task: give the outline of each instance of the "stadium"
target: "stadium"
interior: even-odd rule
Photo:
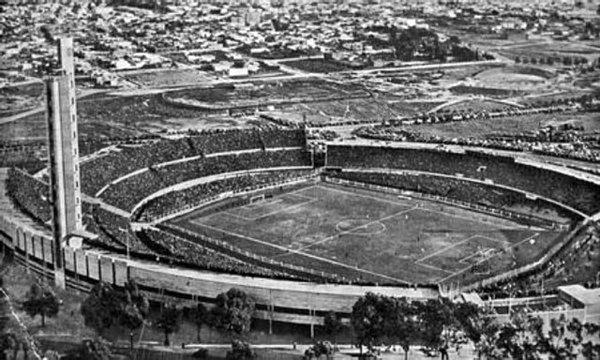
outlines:
[[[547,277],[546,292],[562,284],[559,278],[553,284],[551,275],[559,271],[564,258],[585,250],[600,206],[600,185],[581,171],[521,157],[514,152],[424,144],[395,143],[361,140],[327,143],[323,154],[308,143],[305,129],[262,128],[208,131],[114,145],[82,156],[80,164],[85,230],[91,234],[80,248],[65,248],[63,254],[67,286],[85,290],[100,279],[120,286],[132,278],[153,298],[173,297],[185,301],[213,301],[217,293],[238,285],[257,299],[258,318],[302,324],[320,324],[327,310],[348,314],[354,301],[367,291],[421,299],[476,291],[483,299],[502,292],[503,283],[521,284],[535,293],[536,278]],[[32,175],[14,168],[4,174],[13,213],[25,214],[17,221],[11,220],[8,210],[0,223],[5,244],[32,269],[51,278],[54,261],[51,238],[47,234],[52,215],[46,169]]]

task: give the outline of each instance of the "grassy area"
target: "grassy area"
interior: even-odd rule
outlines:
[[[129,74],[122,76],[127,80],[139,85],[152,87],[173,86],[196,83],[200,84],[205,83],[209,80],[208,74],[199,70],[191,69],[166,69],[158,71],[140,71],[139,73]]]
[[[11,141],[34,140],[45,140],[47,135],[46,124],[46,115],[44,111],[42,111],[19,119],[11,122],[0,124],[0,141]]]
[[[341,71],[352,70],[352,67],[337,61],[322,59],[301,59],[303,60],[286,61],[281,64],[296,68],[303,71],[319,73],[325,73]]]
[[[544,94],[537,96],[532,96],[528,94],[530,96],[519,98],[518,97],[517,102],[524,105],[531,105],[535,106],[541,103],[546,103],[552,101],[559,101],[567,99],[577,98],[589,93],[585,91],[570,90],[568,91],[562,91],[554,93]]]
[[[600,130],[599,113],[584,113],[582,114],[538,114],[507,117],[495,119],[485,119],[448,123],[409,125],[398,127],[407,131],[420,133],[431,136],[438,136],[450,138],[465,138],[470,137],[484,139],[488,134],[511,133],[540,130],[538,129],[551,125],[557,125],[567,123],[584,126],[585,132],[592,132],[596,130]]]
[[[42,328],[40,324],[40,317],[33,319],[20,310],[20,304],[23,300],[32,283],[40,281],[38,277],[20,265],[4,262],[5,271],[3,274],[4,288],[9,295],[19,318],[34,337],[71,342],[78,342],[85,338],[95,337],[95,332],[85,326],[83,317],[80,313],[80,305],[87,295],[71,289],[63,290],[53,287],[62,303],[57,317],[46,319],[46,327]],[[247,336],[249,342],[257,344],[290,344],[294,342],[307,344],[311,343],[309,328],[305,326],[291,324],[273,323],[274,334],[269,335],[268,331],[269,327],[266,321],[255,320],[252,326],[253,330]],[[186,315],[179,331],[171,336],[171,342],[173,346],[180,347],[182,343],[197,343],[197,330]],[[136,341],[153,342],[163,343],[164,335],[155,329],[151,325],[158,315],[157,305],[153,305],[152,312],[147,325],[135,334]],[[200,334],[202,343],[208,343],[225,344],[229,343],[229,337],[204,325]],[[128,331],[119,327],[112,327],[103,336],[109,341],[121,344],[128,344],[129,338]],[[352,335],[348,333],[338,338],[342,340],[350,341]],[[11,328],[15,331],[20,330],[15,322],[11,321]],[[317,329],[317,336],[322,336],[320,329]],[[180,306],[191,305],[187,303]]]
[[[478,250],[489,250],[490,273],[497,273],[531,261],[539,256],[555,242],[559,233],[539,231],[535,245],[518,243],[535,234],[531,230],[510,222],[460,209],[416,200],[399,199],[392,195],[369,191],[327,185],[307,188],[278,196],[267,202],[249,205],[199,217],[190,214],[178,223],[195,230],[203,228],[221,229],[243,237],[230,236],[222,238],[245,250],[278,260],[352,278],[383,282],[433,283],[459,274],[486,260],[486,256],[477,256]],[[263,245],[262,240],[276,246]]]
[[[20,303],[25,300],[27,292],[32,284],[36,282],[45,282],[19,265],[12,263],[5,267],[6,271],[3,275],[4,283],[4,287],[17,311],[16,313],[23,323],[29,330],[32,335],[54,334],[63,336],[68,335],[79,339],[93,336],[93,332],[84,326],[83,318],[80,314],[79,307],[84,298],[84,294],[68,290],[54,289],[57,295],[62,302],[60,310],[56,318],[51,318],[47,319],[45,328],[41,328],[41,322],[39,317],[34,319],[30,318],[25,312],[20,309]]]
[[[380,121],[409,116],[428,111],[436,106],[441,104],[441,102],[409,101],[398,100],[391,98],[379,97],[377,98],[367,98],[343,100],[316,102],[290,105],[274,111],[266,112],[269,116],[299,123],[301,123],[305,120],[310,123],[321,124],[326,124],[341,121],[352,121],[363,122],[375,120]]]
[[[461,102],[455,103],[442,108],[437,112],[454,111],[459,112],[459,113],[476,111],[474,112],[485,111],[497,111],[508,110],[514,108],[514,106],[498,102],[486,100],[466,100]]]
[[[242,87],[230,86],[224,86],[209,88],[203,88],[184,90],[168,93],[169,97],[176,98],[184,98],[198,101],[206,103],[221,103],[224,107],[225,105],[234,106],[237,104],[251,104],[262,105],[279,101],[307,101],[326,100],[332,98],[359,96],[364,96],[368,98],[369,94],[361,88],[357,86],[345,84],[337,84],[321,80],[311,79],[306,80],[299,80],[265,83]]]

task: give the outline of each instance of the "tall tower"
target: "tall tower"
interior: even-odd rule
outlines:
[[[58,51],[60,64],[59,75],[46,79],[48,139],[49,162],[51,186],[51,197],[53,205],[53,233],[55,254],[55,273],[56,285],[64,288],[64,268],[62,250],[72,237],[82,233],[82,218],[78,142],[75,83],[73,55],[73,38],[59,38]]]

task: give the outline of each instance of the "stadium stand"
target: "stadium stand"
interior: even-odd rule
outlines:
[[[577,217],[554,204],[539,200],[528,199],[525,194],[491,185],[467,180],[432,174],[414,173],[407,172],[401,173],[378,172],[374,173],[348,172],[330,172],[328,176],[364,183],[373,184],[440,196],[473,204],[478,204],[487,207],[501,209],[513,213],[522,213],[532,222],[540,225],[547,222],[551,223],[557,216],[574,221],[581,220]]]
[[[149,221],[168,214],[174,213],[192,204],[202,202],[203,200],[222,193],[229,192],[237,192],[276,183],[282,183],[292,179],[297,178],[311,174],[313,172],[306,170],[284,170],[280,171],[271,171],[259,173],[239,175],[232,178],[223,179],[197,185],[183,190],[172,192],[166,195],[153,199],[143,207],[138,218],[142,221]]]
[[[181,265],[207,270],[245,275],[250,275],[266,277],[285,278],[291,279],[296,277],[287,274],[260,267],[253,264],[249,264],[208,248],[199,244],[156,229],[147,229],[142,232],[137,234],[139,238],[155,250],[158,257],[170,263],[177,263]]]
[[[309,154],[302,150],[286,150],[284,151],[260,151],[248,153],[233,154],[207,158],[198,158],[192,161],[178,163],[158,168],[149,167],[148,171],[137,174],[109,187],[100,197],[106,202],[127,211],[131,211],[135,205],[148,196],[162,189],[194,179],[216,174],[255,169],[264,169],[278,167],[311,166]]]
[[[45,224],[51,220],[52,214],[51,204],[48,202],[49,196],[49,186],[41,181],[36,179],[22,170],[10,168],[7,183],[7,193],[17,207],[22,211],[40,223]]]
[[[96,247],[123,254],[129,249],[131,256],[199,269],[255,276],[337,283],[384,284],[382,278],[358,272],[354,268],[319,261],[301,254],[281,253],[281,249],[263,247],[259,250],[245,238],[226,238],[233,235],[206,228],[194,229],[194,235],[179,233],[164,224],[135,233],[131,231],[131,220],[151,221],[221,194],[255,190],[267,185],[282,183],[312,174],[312,170],[292,168],[312,166],[311,158],[305,150],[306,144],[304,130],[263,129],[259,130],[235,130],[192,133],[174,140],[152,139],[133,145],[118,145],[117,151],[101,152],[82,164],[82,183],[86,193],[93,195],[105,187],[101,200],[130,212],[143,200],[161,190],[173,187],[173,191],[149,200],[130,220],[97,205],[84,203],[84,223],[87,230],[98,235],[93,239],[89,239],[86,246]],[[600,193],[597,185],[552,171],[515,162],[513,158],[472,152],[458,153],[429,149],[399,149],[362,146],[328,145],[327,166],[348,169],[401,169],[431,173],[426,175],[354,172],[344,171],[334,175],[344,179],[405,189],[510,210],[514,207],[522,207],[541,212],[553,211],[564,217],[571,217],[545,202],[527,198],[523,194],[494,186],[500,184],[548,197],[589,214],[600,210]],[[48,185],[21,170],[10,169],[6,192],[18,207],[43,225],[51,219],[51,207],[48,201]],[[563,265],[558,258],[548,266],[548,271],[562,271]],[[191,182],[186,189],[173,186],[209,176],[215,176],[205,182]],[[480,180],[489,184],[472,182],[463,178]],[[278,261],[271,261],[276,254]]]
[[[279,129],[257,130],[229,130],[200,132],[193,135],[174,140],[163,139],[150,144],[138,146],[121,146],[117,151],[113,151],[106,155],[97,157],[81,165],[81,178],[83,192],[93,196],[106,185],[126,174],[158,164],[188,157],[200,156],[205,154],[252,149],[258,149],[288,147],[305,147],[305,141],[303,130],[283,130]]]
[[[327,165],[331,167],[352,168],[384,168],[412,170],[461,176],[474,179],[485,180],[519,189],[550,198],[586,213],[591,214],[600,211],[600,187],[589,182],[548,170],[516,163],[513,158],[490,155],[475,152],[455,153],[441,150],[423,149],[399,149],[362,146],[334,145],[328,147],[327,160]]]

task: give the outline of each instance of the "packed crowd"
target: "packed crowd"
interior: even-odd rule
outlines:
[[[212,175],[245,170],[271,168],[277,167],[310,166],[310,155],[303,150],[283,150],[281,151],[260,151],[249,153],[232,154],[213,157],[202,157],[190,161],[177,163],[161,167],[150,167],[148,170],[128,178],[109,187],[101,196],[104,201],[129,212],[141,201],[146,197],[162,189],[191,180]]]
[[[181,230],[181,236],[193,238],[201,237],[220,244],[219,246],[225,251],[232,245],[243,253],[249,253],[265,259],[277,259],[278,263],[269,266],[281,267],[291,269],[286,272],[293,272],[299,268],[304,277],[308,277],[314,282],[319,282],[364,285],[381,285],[414,287],[436,287],[435,283],[407,284],[403,282],[391,280],[374,273],[369,273],[353,267],[320,260],[304,254],[280,249],[270,246],[265,246],[245,237],[214,228],[199,225],[193,227],[193,234],[187,234]],[[160,225],[168,227],[170,225]]]
[[[427,123],[432,124],[483,119],[532,114],[572,111],[598,111],[600,94],[591,94],[573,98],[561,97],[527,103],[524,108],[502,109],[495,111],[480,111],[456,112],[444,111],[433,113],[422,113],[406,119],[392,120],[382,125],[370,127],[361,127],[354,131],[355,135],[365,138],[389,141],[406,141],[474,146],[517,151],[533,151],[547,155],[587,161],[600,162],[600,153],[597,149],[597,141],[591,141],[573,131],[555,131],[551,129],[543,129],[535,133],[505,134],[497,134],[484,139],[471,137],[459,138],[449,138],[438,136],[432,136],[414,132],[410,132],[395,126]]]
[[[482,288],[480,293],[483,299],[493,298],[528,297],[547,295],[554,292],[557,286],[580,283],[589,288],[594,288],[600,286],[598,265],[600,261],[600,236],[595,228],[585,228],[554,257],[549,260],[540,270],[534,273],[528,273],[503,283],[499,283]]]
[[[138,146],[122,146],[106,155],[99,156],[81,165],[81,176],[82,188],[85,193],[93,196],[103,187],[122,176],[137,170],[170,161],[213,153],[252,149],[259,149],[287,147],[305,147],[304,131],[300,130],[273,129],[253,129],[215,130],[200,132],[191,132],[189,136],[173,140],[165,139]]]
[[[424,124],[434,124],[483,119],[490,119],[506,117],[539,114],[547,114],[565,112],[590,111],[597,111],[596,105],[591,102],[593,100],[585,100],[585,102],[579,101],[573,101],[542,103],[522,108],[514,108],[506,109],[505,106],[501,106],[497,109],[483,110],[459,111],[441,110],[437,112],[426,112],[417,114],[408,118],[391,119],[383,125],[389,125],[396,126],[401,125]]]
[[[537,167],[516,163],[513,158],[486,154],[471,151],[467,151],[463,154],[441,150],[427,149],[411,149],[403,148],[399,149],[361,146],[336,145],[328,147],[327,158],[328,166],[347,168],[384,168],[412,170],[453,175],[460,174],[465,177],[483,180],[491,180],[497,183],[544,196],[562,203],[588,214],[600,211],[600,186],[569,176],[549,170]]]
[[[123,254],[128,251],[132,256],[160,262],[207,270],[239,274],[272,277],[292,277],[289,275],[243,262],[203,246],[158,230],[145,230],[134,234],[130,228],[129,220],[95,205],[88,205],[84,217],[84,224],[87,230],[97,235],[96,238],[86,239],[87,244]]]
[[[138,255],[145,256],[154,254],[154,250],[150,248],[131,232],[129,219],[128,219],[104,209],[96,205],[89,205],[84,208],[84,226],[91,232],[97,235],[97,238],[88,240],[89,242],[102,247],[107,247],[122,252],[129,248],[130,253]]]
[[[266,277],[276,277],[291,278],[290,275],[257,266],[243,262],[193,242],[159,230],[146,230],[138,234],[139,238],[148,243],[151,247],[160,249],[160,255],[156,255],[164,262],[166,261],[179,264],[207,270],[245,275],[250,275]]]
[[[100,223],[91,206],[89,207],[86,206],[86,210],[83,215],[83,227],[89,232],[96,235],[98,237],[91,239],[85,239],[86,243],[90,245],[118,252],[122,252],[126,251],[126,244],[120,239],[113,236],[114,230],[108,231],[106,225]]]
[[[440,196],[486,207],[500,209],[513,213],[522,213],[528,217],[532,215],[538,219],[533,218],[529,219],[538,225],[543,224],[548,212],[553,214],[557,213],[566,217],[571,216],[555,205],[537,200],[528,199],[524,194],[482,183],[430,174],[400,173],[372,173],[350,172],[336,173],[332,171],[331,176],[347,180],[373,184]],[[577,220],[574,216],[571,220]]]
[[[481,147],[503,150],[518,151],[529,151],[545,155],[594,162],[600,162],[600,152],[595,141],[586,141],[579,135],[572,132],[554,133],[552,137],[548,137],[547,133],[531,134],[499,134],[481,138],[467,137],[463,138],[435,136],[415,132],[411,132],[398,128],[383,126],[365,127],[356,132],[357,135],[364,138],[388,141],[395,141],[416,142]]]
[[[154,199],[148,202],[141,210],[139,217],[140,221],[148,221],[183,209],[189,206],[222,193],[229,192],[238,192],[263,186],[275,183],[281,183],[296,178],[309,175],[311,170],[283,170],[281,171],[272,171],[250,174],[245,174],[230,178],[217,180],[207,183],[200,184],[184,190],[176,191]]]
[[[546,278],[546,286],[552,288],[563,285],[575,283],[581,283],[590,288],[600,286],[600,238],[597,229],[589,229],[589,231],[583,233],[578,237],[565,249],[546,266],[544,271],[538,276]]]
[[[44,225],[52,219],[52,210],[49,201],[50,194],[48,185],[34,178],[22,170],[11,168],[8,173],[8,178],[6,182],[6,190],[8,195],[16,206],[22,211],[27,214],[32,218]]]

